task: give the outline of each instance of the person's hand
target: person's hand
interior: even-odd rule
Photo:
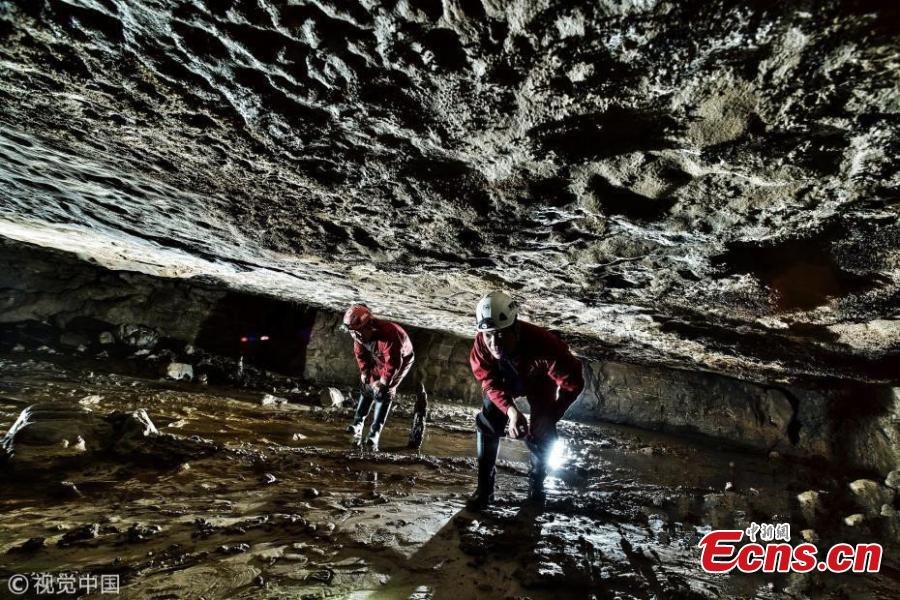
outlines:
[[[369,374],[365,372],[361,372],[360,375],[361,384],[365,387],[369,385]]]
[[[373,391],[376,398],[380,398],[385,396],[388,389],[386,384],[379,380],[373,383],[372,386]]]
[[[520,413],[516,407],[509,407],[507,414],[508,419],[507,428],[507,434],[510,438],[514,439],[525,438],[528,434],[528,423],[526,418]]]

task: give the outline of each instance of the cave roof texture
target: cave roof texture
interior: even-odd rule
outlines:
[[[869,1],[611,0],[0,0],[0,237],[69,251],[111,268],[222,281],[227,285],[334,309],[364,299],[377,313],[413,325],[471,335],[474,303],[488,289],[505,289],[522,300],[525,318],[558,330],[582,355],[705,370],[764,381],[828,380],[897,381],[900,349],[900,234],[897,163],[900,102],[897,3]]]

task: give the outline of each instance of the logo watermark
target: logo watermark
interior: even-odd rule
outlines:
[[[31,596],[99,593],[115,595],[119,594],[120,586],[120,574],[85,574],[65,572],[59,573],[39,572],[41,573],[15,574],[10,576],[7,582],[7,590],[15,596],[22,596],[27,593]]]
[[[736,569],[743,573],[807,573],[815,570],[836,573],[875,573],[880,571],[882,555],[882,546],[876,543],[851,545],[846,543],[836,544],[826,551],[823,558],[819,560],[819,549],[813,543],[803,543],[793,547],[790,543],[790,525],[786,523],[774,524],[753,522],[746,530],[715,530],[705,534],[698,544],[701,549],[701,567],[708,573],[726,573]],[[745,534],[749,541],[739,546],[744,540]]]

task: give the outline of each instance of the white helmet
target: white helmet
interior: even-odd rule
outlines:
[[[481,331],[490,331],[503,329],[513,324],[517,318],[518,310],[518,303],[504,292],[494,291],[483,297],[476,306],[476,330]]]

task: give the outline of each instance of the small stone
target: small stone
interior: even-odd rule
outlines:
[[[25,351],[25,347],[21,344],[16,344],[12,349],[13,352],[21,352]]]
[[[100,533],[100,523],[91,523],[67,532],[56,544],[60,547],[67,547],[86,540],[97,538]]]
[[[330,387],[323,389],[320,393],[320,405],[326,408],[339,408],[343,406],[344,400],[344,396],[342,392],[336,388]]]
[[[260,400],[260,406],[276,406],[280,405],[287,404],[287,399],[280,397],[275,396],[267,393]]]
[[[89,395],[80,399],[80,400],[77,402],[83,406],[94,406],[99,404],[103,397],[99,395]]]
[[[232,555],[237,554],[243,553],[249,551],[250,547],[247,543],[239,543],[238,544],[224,545],[220,546],[217,551],[222,554]]]
[[[781,456],[779,452],[773,450],[773,451],[769,452],[768,457],[771,460],[778,460],[782,457]]]
[[[889,472],[885,480],[885,485],[890,488],[896,490],[900,490],[900,469]]]
[[[51,487],[50,492],[54,497],[64,499],[74,499],[83,497],[83,495],[74,483],[70,481],[62,481]]]
[[[143,526],[135,522],[126,532],[126,540],[130,543],[137,543],[145,541],[159,534],[163,529],[158,525]]]
[[[801,510],[808,523],[813,523],[816,513],[820,511],[821,505],[818,491],[808,490],[797,495],[797,499],[800,505]]]
[[[725,487],[725,491],[729,491],[733,489],[734,488],[733,483],[729,481],[730,482],[726,482]]]
[[[194,374],[193,366],[185,363],[171,362],[166,369],[166,375],[172,379],[182,381],[189,381],[193,380]]]
[[[191,464],[186,462],[179,465],[178,471],[180,474],[184,474],[190,472],[191,468]]]
[[[301,433],[294,433],[292,436],[292,440],[295,441],[301,441],[307,439],[307,436]]]
[[[187,344],[184,349],[184,353],[187,355],[192,355],[194,354],[196,350],[194,346],[190,344]]]
[[[136,348],[142,348],[151,349],[157,345],[159,338],[159,334],[154,330],[143,325],[135,324],[123,324],[118,327],[117,333],[119,338],[123,344]]]
[[[898,516],[898,511],[890,504],[883,504],[880,511],[880,515],[884,517],[894,518]]]
[[[307,488],[304,492],[304,496],[307,498],[315,498],[320,496],[320,492],[315,488]]]
[[[115,343],[115,337],[112,332],[104,331],[98,335],[99,343],[102,345],[107,345]]]
[[[264,484],[268,485],[276,483],[278,481],[277,479],[273,474],[269,473],[265,473],[262,477],[261,479]]]
[[[643,447],[638,450],[638,452],[644,455],[650,456],[655,454],[655,452],[654,448],[647,446],[649,447]]]
[[[801,531],[801,537],[806,541],[811,543],[815,543],[819,541],[819,537],[817,533],[812,529],[805,529]]]
[[[88,347],[83,344],[82,344],[77,347],[77,351],[80,353],[82,353],[86,352],[87,348]]]
[[[844,519],[844,523],[848,526],[853,527],[857,526],[861,524],[865,521],[865,515],[858,513],[847,516]]]

